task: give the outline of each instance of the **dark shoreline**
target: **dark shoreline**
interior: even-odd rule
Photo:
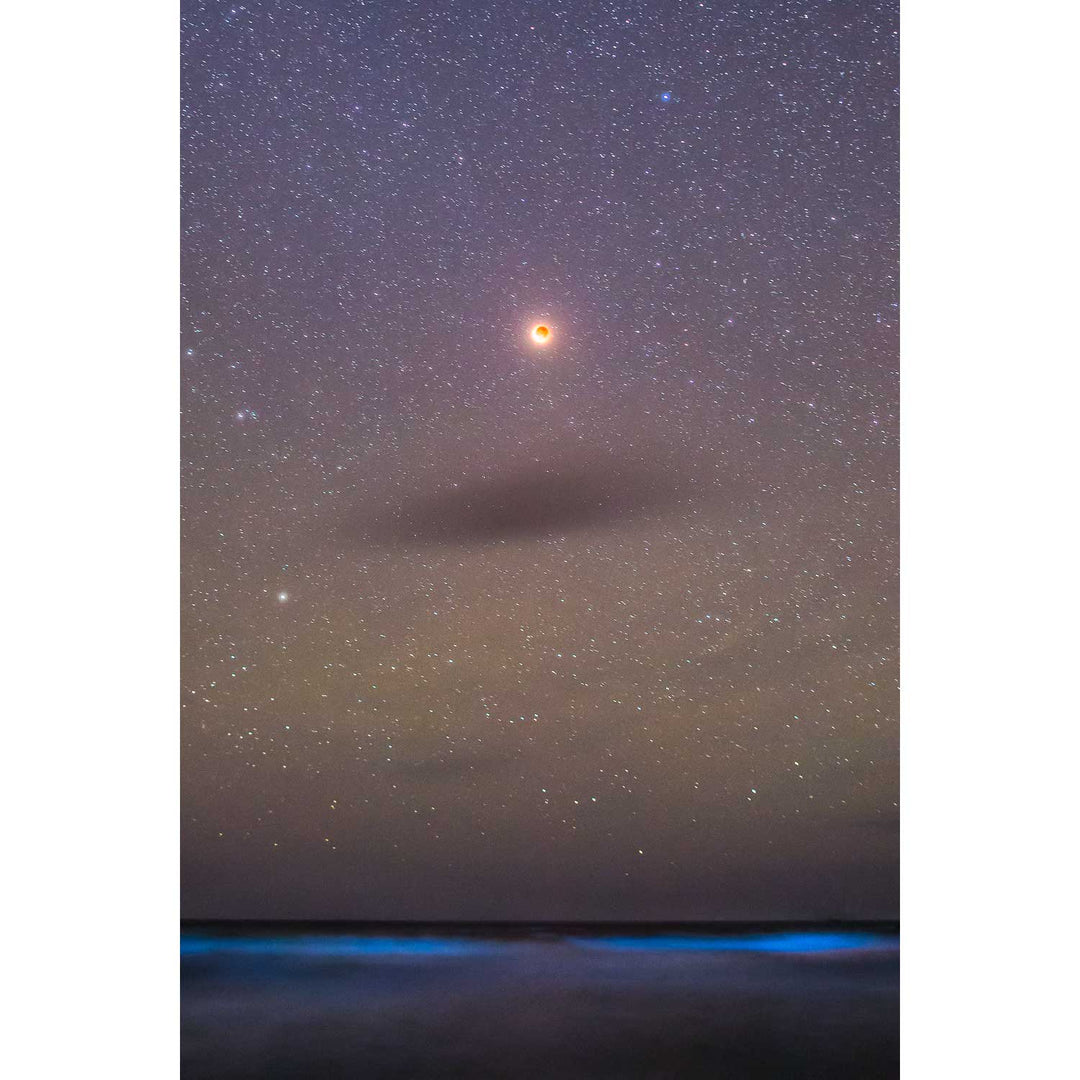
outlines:
[[[861,932],[899,936],[900,920],[695,921],[477,921],[457,920],[435,921],[377,920],[221,920],[181,919],[181,933],[206,933],[224,936],[246,936],[272,933],[280,935],[301,934],[378,934],[398,936],[426,936],[506,938],[555,937],[586,935],[603,937],[631,934],[642,936],[689,934],[722,937],[737,937],[742,935],[823,930]]]

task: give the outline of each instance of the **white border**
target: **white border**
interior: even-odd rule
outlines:
[[[7,1076],[174,1076],[178,1059],[178,459],[178,84],[177,13],[171,4],[121,3],[18,5],[5,12],[2,82],[5,111],[5,264],[9,272],[4,337],[4,603],[6,628],[3,763],[5,979],[10,1000],[0,1065]]]
[[[902,1073],[912,1078],[1063,1076],[1076,1069],[1067,1004],[1075,995],[1076,946],[1066,944],[1075,907],[1076,840],[1072,835],[1076,705],[1065,689],[1077,663],[1068,644],[1075,641],[1075,452],[1071,446],[1077,349],[1068,323],[1075,308],[1075,168],[1074,8],[905,0],[902,11],[902,395],[902,776]]]

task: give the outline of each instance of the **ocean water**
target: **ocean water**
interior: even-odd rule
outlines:
[[[895,1078],[899,1068],[899,949],[895,927],[613,927],[264,927],[186,926],[182,938],[182,1077],[336,1080],[340,1078],[677,1078]]]

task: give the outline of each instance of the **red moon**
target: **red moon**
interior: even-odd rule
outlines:
[[[538,344],[544,344],[549,340],[551,333],[550,328],[544,324],[539,324],[534,326],[531,332],[532,339]]]

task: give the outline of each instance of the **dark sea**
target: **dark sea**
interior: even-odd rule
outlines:
[[[899,936],[897,924],[518,925],[496,924],[185,924],[182,930],[182,1077],[258,1080],[335,1080],[349,1078],[604,1078],[666,1078],[870,1080],[899,1075]]]

